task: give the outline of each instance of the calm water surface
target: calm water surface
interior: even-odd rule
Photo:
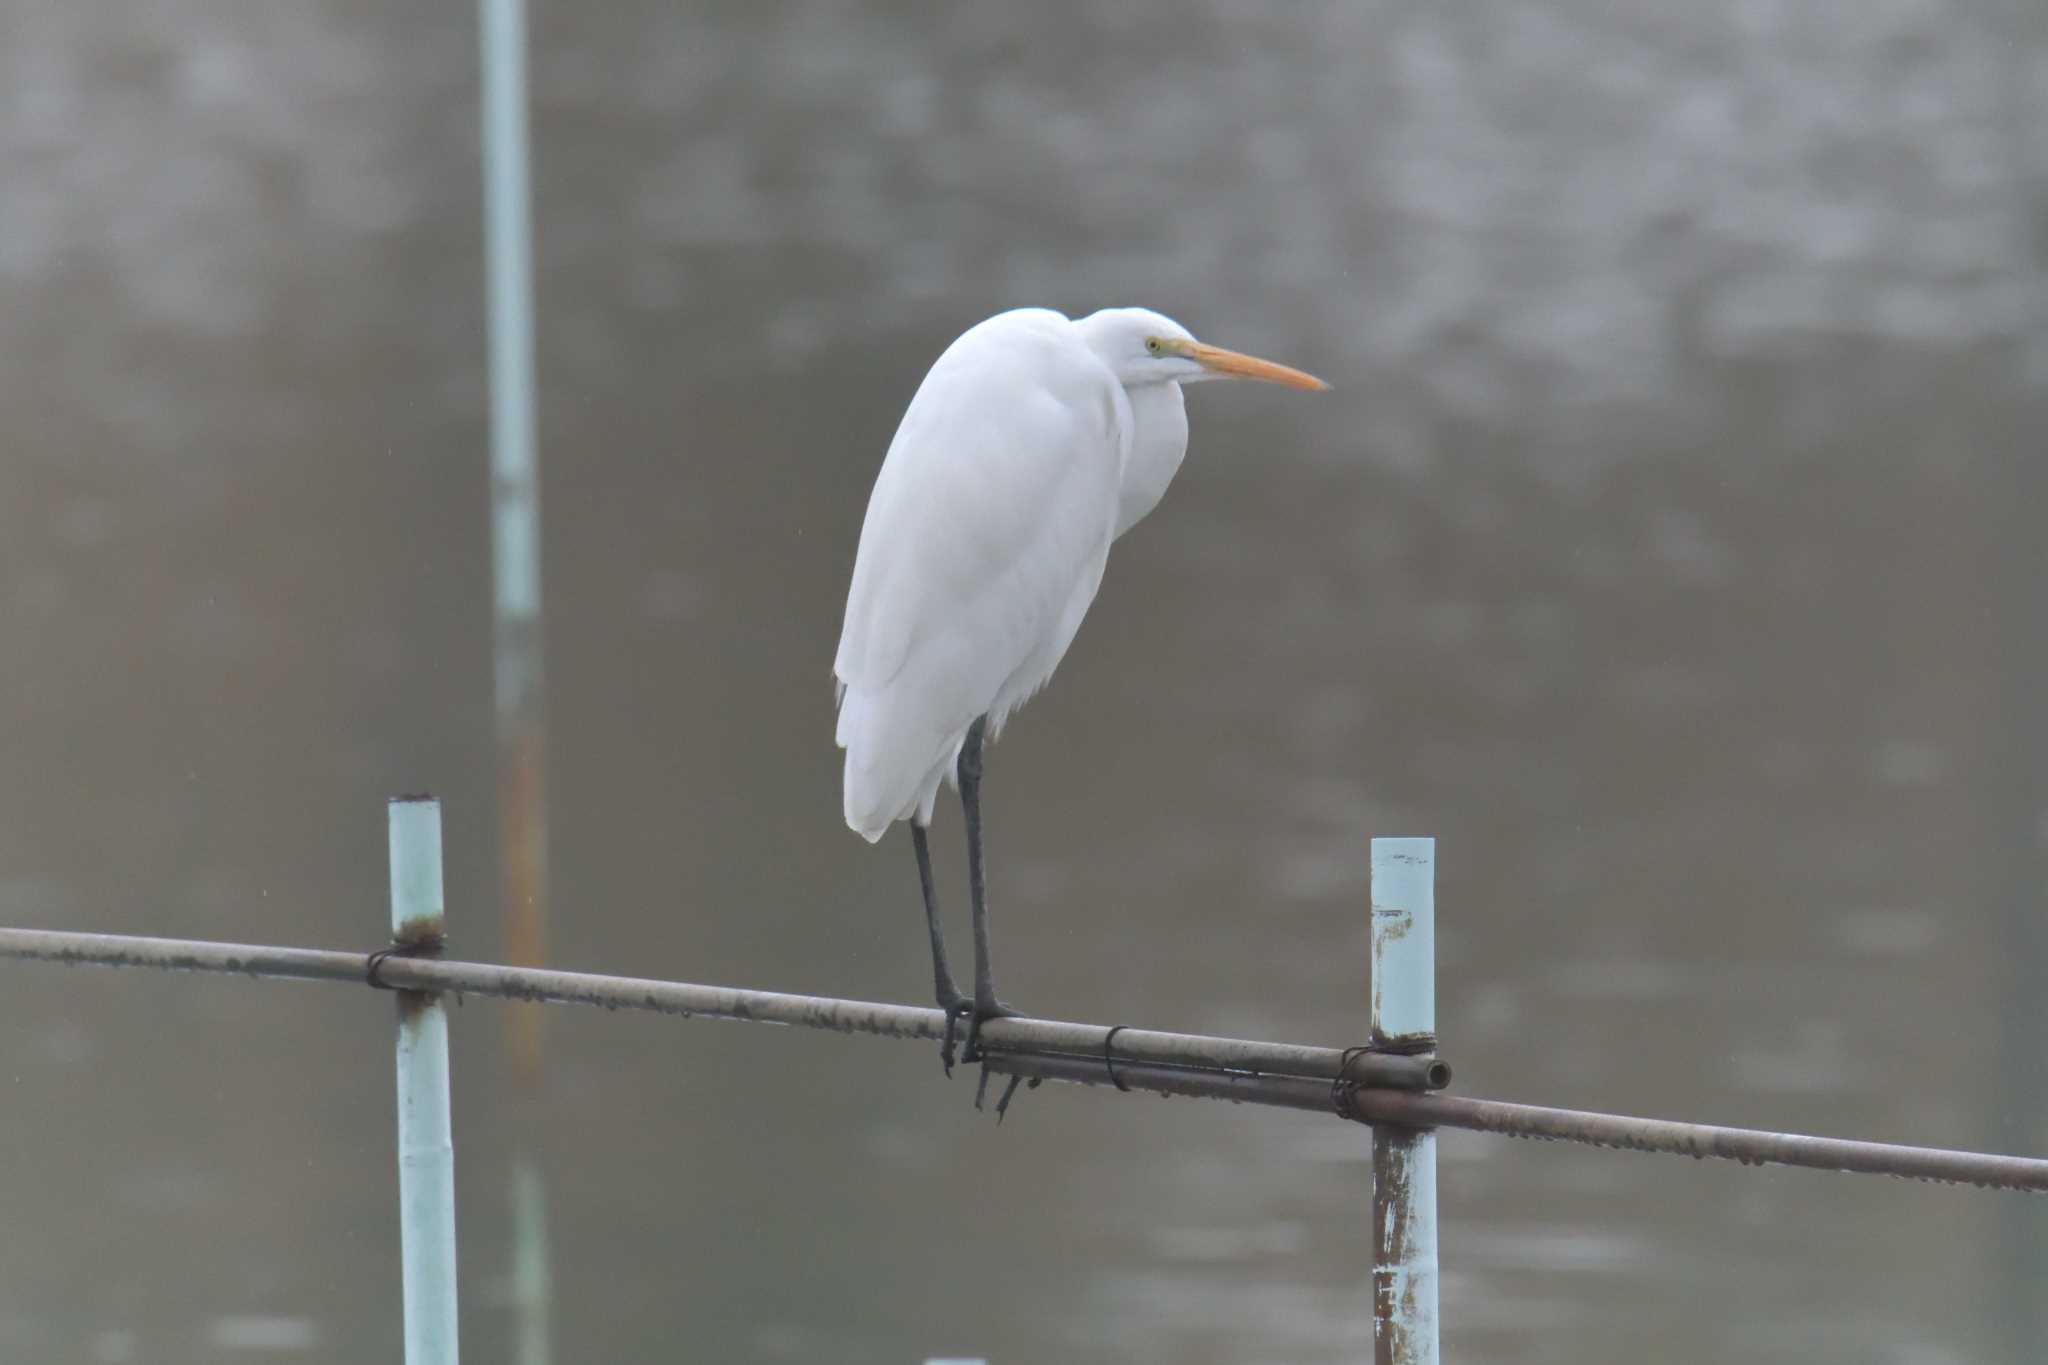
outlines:
[[[950,336],[1001,306],[1147,303],[1211,338],[1328,375],[1334,394],[1198,390],[1190,462],[1158,514],[1123,543],[1067,667],[990,755],[991,860],[1005,993],[1047,1015],[1340,1044],[1363,1033],[1368,838],[1438,835],[1445,1046],[1470,1094],[1917,1142],[2046,1151],[2048,656],[2038,512],[2048,494],[2048,10],[2003,0],[1671,7],[1348,4],[705,8],[627,2],[533,16],[556,952],[564,966],[913,1001],[928,984],[906,841],[871,849],[840,826],[827,673],[865,494],[908,393]],[[383,932],[382,797],[428,786],[446,798],[458,948],[497,953],[474,33],[461,6],[11,1],[0,82],[0,923],[351,946]],[[544,1125],[563,1360],[903,1361],[970,1352],[999,1361],[1321,1365],[1367,1354],[1367,1136],[1309,1116],[1041,1089],[995,1130],[924,1047],[556,1011]],[[330,988],[0,968],[0,1357],[26,1361],[387,1360],[398,1348],[387,1011]],[[1446,1358],[1468,1362],[2018,1362],[2047,1351],[2043,1205],[1936,1187],[1444,1136]],[[472,1359],[507,1359],[506,1097],[497,1005],[472,1001],[456,1018],[466,1326]],[[958,909],[958,821],[936,843]]]

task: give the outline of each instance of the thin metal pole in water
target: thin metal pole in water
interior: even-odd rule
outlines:
[[[454,1161],[450,1107],[447,1015],[438,992],[399,991],[396,1066],[405,1353],[406,1365],[455,1365],[458,1358]],[[440,807],[432,796],[393,797],[389,805],[389,864],[393,942],[401,950],[420,951],[439,945],[445,933]]]
[[[1373,1126],[1374,1358],[1377,1365],[1437,1365],[1439,1357],[1438,1237],[1436,1183],[1436,1138],[1433,1132],[1378,1123]],[[1434,838],[1375,838],[1371,858],[1372,1043],[1376,1048],[1427,1056],[1435,1053]]]
[[[501,896],[505,953],[514,964],[535,967],[546,962],[546,902],[543,662],[526,19],[524,0],[479,0],[491,409],[491,480],[494,606],[494,670],[500,803]],[[547,1365],[551,1358],[551,1279],[547,1244],[545,1186],[534,1137],[542,1101],[543,1012],[522,1003],[506,1015],[506,1049],[513,1081],[512,1256],[515,1356],[520,1365]]]

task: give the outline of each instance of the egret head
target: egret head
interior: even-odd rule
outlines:
[[[1126,387],[1172,382],[1185,383],[1228,378],[1261,380],[1304,390],[1327,390],[1328,384],[1302,371],[1198,341],[1186,328],[1161,314],[1142,308],[1104,309],[1075,322],[1087,342]]]

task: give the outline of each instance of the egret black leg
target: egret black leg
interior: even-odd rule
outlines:
[[[956,1021],[963,1014],[972,1015],[972,1002],[957,987],[949,967],[937,905],[926,827],[912,821],[911,831],[930,937],[936,1000],[946,1017],[941,1052],[942,1066],[949,1077],[954,1063],[954,1032]]]
[[[969,883],[975,956],[975,992],[973,1008],[961,1056],[970,1062],[980,1059],[979,1028],[989,1018],[1013,1016],[1018,1012],[1002,1002],[996,995],[992,975],[979,796],[986,717],[976,719],[967,732],[958,760],[957,775],[967,837]]]

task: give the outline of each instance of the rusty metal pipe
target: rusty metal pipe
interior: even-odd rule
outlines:
[[[1625,1150],[1900,1177],[2030,1193],[2048,1193],[2048,1160],[2013,1156],[1838,1139],[1553,1108],[1441,1094],[1407,1092],[1315,1082],[1296,1077],[1218,1074],[1118,1061],[1113,1070],[1125,1089],[1162,1095],[1218,1099],[1311,1111],[1331,1111],[1360,1124],[1412,1129],[1456,1128],[1526,1139],[1569,1142]],[[987,1067],[996,1074],[1108,1087],[1115,1083],[1100,1057],[990,1053]]]
[[[1300,1109],[1328,1108],[1353,1121],[1414,1127],[1452,1127],[1516,1137],[1574,1142],[1631,1150],[1913,1178],[2048,1194],[2048,1159],[1854,1141],[1632,1117],[1418,1092],[1433,1080],[1424,1059],[1367,1055],[1352,1059],[1364,1085],[1333,1082],[1343,1051],[1153,1033],[1151,1038],[1191,1038],[1197,1044],[1229,1043],[1254,1051],[1270,1049],[1276,1060],[1328,1057],[1330,1077],[1294,1075],[1278,1067],[1262,1077],[1235,1071],[1215,1084],[1216,1097]],[[922,1040],[937,1040],[943,1021],[935,1009],[690,985],[680,983],[391,957],[378,973],[391,986],[804,1026]],[[362,984],[367,961],[362,953],[146,937],[0,928],[0,957],[83,965],[124,966]],[[996,1020],[987,1027],[992,1071],[1111,1085],[1100,1048],[1029,1055],[1017,1050],[1047,1021]],[[1127,1055],[1128,1040],[1147,1038],[1143,1031],[1122,1029],[1115,1034],[1116,1069],[1129,1088],[1192,1095],[1198,1082],[1163,1066],[1154,1086],[1141,1058]],[[1104,1037],[1111,1031],[1094,1025],[1049,1025],[1057,1037]],[[1398,1087],[1378,1078],[1392,1068],[1398,1071]]]
[[[582,1004],[934,1041],[943,1035],[944,1016],[932,1008],[469,962],[394,957],[383,960],[377,974],[388,986],[417,991],[446,991],[516,1000]],[[1289,1075],[1319,1082],[1326,1101],[1342,1067],[1347,1079],[1376,1087],[1419,1091],[1448,1082],[1449,1068],[1433,1059],[1035,1019],[992,1020],[983,1030],[984,1045],[995,1051],[1079,1056],[1101,1066],[1107,1040],[1117,1064],[1145,1062],[1237,1073]],[[356,953],[115,935],[0,928],[0,956],[81,965],[125,966],[362,983],[365,979],[365,955]]]
[[[1734,1160],[1747,1165],[1781,1165],[2048,1194],[2048,1160],[1699,1124],[1470,1098],[1360,1090],[1350,1100],[1351,1115],[1361,1122],[1395,1124],[1408,1127],[1450,1127],[1529,1139],[1561,1141],[1633,1151]]]
[[[1100,1053],[1090,1056],[1074,1054],[1009,1052],[986,1049],[985,1068],[995,1075],[1108,1087],[1166,1096],[1215,1099],[1310,1111],[1332,1112],[1334,1106],[1332,1081],[1276,1074],[1207,1070],[1121,1059],[1108,1063]]]

